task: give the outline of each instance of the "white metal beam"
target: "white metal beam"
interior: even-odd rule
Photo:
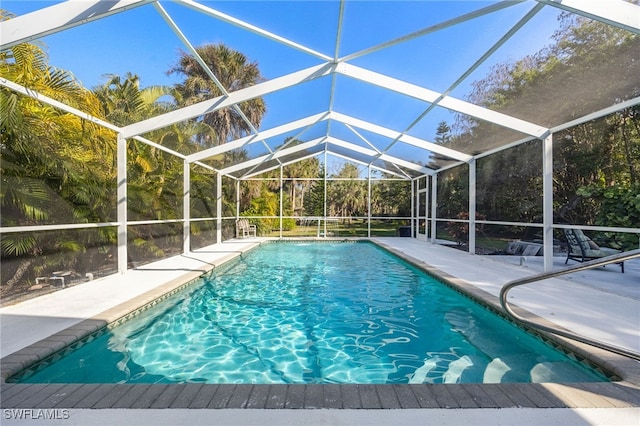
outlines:
[[[115,132],[120,133],[122,129],[117,126],[89,114],[85,112],[69,106],[61,102],[40,93],[34,90],[13,82],[2,77],[0,77],[0,85],[8,88],[13,91],[32,98],[36,100],[77,116],[85,120],[99,125],[114,131]]]
[[[610,106],[567,122],[554,127],[550,129],[551,133],[556,133],[563,130],[594,120],[604,117],[627,108],[630,108],[640,104],[640,96],[618,103],[616,103]]]
[[[387,154],[382,154],[379,159],[417,172],[432,175],[434,171],[421,165],[404,160]],[[333,137],[327,137],[327,142],[340,147],[369,156],[377,156],[378,152],[374,150],[358,145]]]
[[[522,2],[522,0],[514,1],[502,1],[484,8],[460,16],[417,31],[412,33],[381,44],[368,48],[340,58],[340,61],[349,61],[357,58],[386,48],[445,29],[476,18],[495,12]]]
[[[353,133],[362,141],[379,154],[380,154],[384,153],[381,151],[374,145],[370,142],[362,135],[352,126],[346,123],[342,123]]]
[[[543,189],[542,193],[543,199],[543,272],[550,272],[553,268],[553,175],[553,134],[549,134],[543,141],[542,146],[543,153],[542,166],[542,177]]]
[[[336,42],[334,52],[334,57],[333,61],[338,64],[339,60],[339,56],[343,24],[344,14],[345,0],[341,0],[339,12],[337,33]],[[329,103],[328,110],[333,111],[335,101],[336,91],[337,78],[337,74],[334,73],[331,78],[331,82],[329,96]],[[328,122],[327,129],[325,135],[329,137],[331,130],[331,122]]]
[[[83,119],[111,130],[117,133],[122,133],[122,129],[117,126],[103,120],[58,101],[40,93],[34,90],[30,89],[1,77],[0,78],[0,86],[3,86],[23,95],[30,97],[43,103],[79,117]],[[178,152],[142,137],[137,136],[132,139],[134,139],[168,153],[182,159],[186,159],[186,157]],[[210,166],[203,165],[205,168]]]
[[[344,14],[345,0],[340,0],[339,12],[338,17],[338,22],[336,34],[336,40],[334,52],[334,62],[338,62],[339,55],[341,42],[343,25],[344,20]]]
[[[322,150],[320,151],[311,153],[307,155],[288,161],[282,163],[282,167],[301,161],[321,155],[323,152]],[[271,167],[259,170],[252,173],[249,173],[243,176],[242,179],[250,179],[266,172],[280,167],[279,164]]]
[[[234,17],[230,16],[211,8],[190,0],[175,0],[177,3],[182,4],[204,14],[208,15],[225,22],[256,34],[263,37],[303,52],[321,59],[324,61],[332,61],[331,57],[277,35],[256,26],[252,25]]]
[[[279,169],[280,173],[279,174],[279,237],[282,238],[283,236],[283,203],[284,199],[283,194],[283,167],[280,163]],[[295,210],[295,193],[292,202]]]
[[[406,173],[399,173],[395,171],[387,169],[383,167],[377,166],[373,164],[365,164],[363,163],[362,165],[379,171],[383,173],[386,173],[391,175],[396,176],[403,180],[409,180],[412,178],[408,178]]]
[[[128,211],[128,204],[127,189],[128,185],[127,172],[127,141],[121,134],[117,134],[117,219],[118,223],[117,238],[117,257],[118,273],[123,274],[127,271],[128,265],[128,240],[127,233]]]
[[[475,255],[476,247],[476,210],[477,206],[476,201],[476,197],[477,193],[476,188],[476,160],[472,159],[469,163],[468,182],[469,187],[468,198],[468,207],[469,213],[468,217],[469,221],[468,226],[468,252],[473,255]]]
[[[330,154],[358,164],[365,165],[365,166],[369,164],[362,162],[344,155],[339,154],[323,148],[323,150],[316,152],[311,153],[302,157],[297,158],[283,163],[282,165],[284,166],[315,157],[328,153]],[[245,179],[249,179],[256,176],[264,173],[268,171],[276,169],[280,167],[280,165],[273,165],[273,166],[253,172],[242,177]],[[371,165],[371,168],[387,173],[391,174],[405,180],[407,179],[407,176],[398,173],[384,168],[373,165]],[[323,143],[320,143],[315,146],[321,145]]]
[[[282,164],[278,157],[275,157],[275,153],[270,149],[269,150],[269,154],[266,159],[262,161],[265,162],[275,159],[281,166]],[[294,139],[289,139],[289,140],[277,149],[276,152],[278,152],[288,147],[296,142],[296,140]],[[259,165],[255,165],[257,166],[254,166],[247,172],[244,174],[249,174],[253,172],[255,169],[259,167]]]
[[[209,158],[220,154],[226,152],[260,141],[260,139],[266,139],[290,132],[294,130],[315,124],[327,118],[328,114],[325,112],[306,117],[302,119],[294,121],[269,129],[261,131],[257,134],[248,136],[214,147],[192,154],[187,157],[188,161],[192,162]]]
[[[214,73],[180,29],[163,7],[158,3],[154,3],[154,7],[176,35],[178,36],[187,49],[205,72],[218,88],[224,97],[229,95],[227,90]],[[257,134],[258,130],[241,109],[238,104],[231,106],[235,111],[247,125],[253,134]],[[264,140],[261,141],[268,151],[272,152],[272,150]]]
[[[437,206],[438,200],[437,196],[438,194],[437,189],[438,175],[437,173],[431,176],[431,234],[430,241],[432,244],[436,244],[437,232]]]
[[[283,149],[278,151],[273,154],[264,155],[251,160],[247,160],[243,162],[220,170],[220,173],[225,174],[230,174],[262,163],[271,159],[275,159],[301,151],[323,143],[325,142],[325,136],[288,148]]]
[[[372,196],[371,175],[371,164],[367,168],[367,225],[367,237],[370,238],[371,236],[371,218],[372,214],[371,203]]]
[[[127,126],[122,129],[126,137],[130,137],[138,135],[207,114],[223,108],[259,97],[299,84],[317,79],[330,74],[335,68],[335,64],[328,63],[311,67],[249,87],[232,92],[228,97],[221,96],[192,105]]]
[[[417,179],[416,181],[415,179],[411,181],[411,201],[410,205],[411,213],[410,225],[412,230],[411,235],[412,238],[415,238],[416,221],[415,208],[415,188],[417,184]]]
[[[541,3],[555,7],[611,25],[620,28],[636,33],[640,33],[640,6],[634,4],[623,0],[535,0]]]
[[[630,108],[640,104],[640,97],[636,97],[623,102],[617,103],[605,108],[575,119],[550,129],[550,133],[555,133],[604,117],[626,108]],[[489,156],[504,150],[510,149],[522,144],[523,144],[539,138],[528,137],[500,146],[475,156],[473,157],[477,159]],[[448,166],[448,167],[437,170],[439,172],[443,171],[453,166]]]
[[[184,160],[183,165],[183,235],[183,254],[187,254],[191,252],[191,238],[190,221],[191,217],[190,208],[190,197],[191,177],[190,170],[191,164]]]
[[[400,141],[407,144],[412,145],[425,150],[433,152],[458,160],[467,162],[471,160],[472,156],[468,154],[438,145],[434,143],[425,141],[419,138],[405,134],[401,134],[398,139]]]
[[[549,130],[543,126],[532,123],[461,100],[448,96],[442,97],[442,94],[428,89],[369,70],[344,63],[340,63],[336,70],[340,74],[408,96],[425,102],[432,103],[442,98],[438,104],[447,109],[464,114],[533,136],[543,137]]]
[[[239,218],[240,214],[240,180],[235,180],[236,198],[236,218]]]
[[[404,180],[408,180],[407,176],[384,168],[380,167],[364,162],[358,160],[331,150],[331,149],[327,148],[326,153],[331,155],[345,160],[351,162],[367,167],[381,171],[381,172],[390,174],[398,177]],[[326,179],[331,180],[331,177]]]
[[[159,14],[178,38],[179,38],[188,51],[194,58],[224,96],[229,95],[226,89],[200,55],[195,48],[172,18],[159,3],[154,3],[154,7]]]
[[[252,135],[218,146],[192,154],[187,157],[188,161],[192,162],[205,159],[257,142],[261,138],[267,139],[281,134],[285,134],[293,130],[318,123],[325,120],[331,119],[342,123],[349,127],[353,126],[359,128],[390,138],[398,138],[403,142],[431,152],[433,152],[465,162],[469,161],[472,157],[469,155],[408,135],[401,135],[400,132],[389,129],[339,113],[324,112],[298,120],[270,129],[263,131],[256,135]],[[429,173],[433,172],[430,168]]]
[[[156,1],[157,0],[87,0],[85,1],[67,1],[7,20],[0,23],[0,48],[5,49],[21,43],[27,42],[77,26]]]
[[[432,152],[461,161],[468,161],[472,158],[470,155],[415,137],[401,134],[399,131],[393,130],[371,123],[340,113],[332,112],[330,118],[348,125],[363,129],[392,139],[398,138],[402,142],[413,145],[426,150]]]
[[[488,50],[470,67],[446,90],[421,114],[403,131],[403,134],[407,133],[414,127],[428,114],[439,105],[440,101],[449,94],[465,80],[502,46],[540,11],[544,6],[541,4],[535,4],[533,8],[521,19],[512,27]],[[386,153],[397,141],[396,138],[385,150]]]
[[[216,175],[216,240],[216,244],[222,243],[222,206],[223,202],[222,179],[222,175],[219,171]]]
[[[355,129],[351,126],[347,124],[343,123],[350,131],[354,133],[357,137],[374,150],[378,153],[375,157],[371,162],[371,164],[377,159],[378,159],[380,155],[384,154],[385,153],[381,151],[371,143]],[[405,172],[401,169],[395,164],[392,164],[402,173],[404,173]]]
[[[367,156],[373,156],[377,154],[375,150],[351,143],[335,137],[329,136],[327,139],[328,144],[332,144]]]

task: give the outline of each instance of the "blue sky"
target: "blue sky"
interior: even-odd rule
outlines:
[[[51,65],[71,71],[89,89],[105,81],[104,74],[139,74],[143,86],[162,84],[169,85],[179,81],[179,76],[166,76],[167,72],[176,61],[183,45],[150,4],[47,37],[42,40],[47,46]],[[478,19],[353,60],[352,64],[401,79],[437,91],[444,91],[534,5],[526,2]],[[340,57],[361,50],[494,3],[482,1],[414,1],[408,2],[350,1],[345,4],[344,23],[340,46]],[[214,8],[325,54],[333,56],[335,47],[339,1],[289,1],[243,1],[202,2]],[[250,61],[257,62],[265,78],[270,79],[320,63],[321,60],[173,3],[163,2],[163,6],[194,45],[222,42],[246,55]],[[339,91],[335,98],[334,109],[402,132],[429,105],[341,76],[337,82]],[[262,127],[266,129],[328,109],[330,80],[326,78],[264,97],[268,108]],[[451,94],[463,99],[469,91],[471,82],[485,76],[490,66],[498,62],[517,59],[548,44],[556,24],[557,10],[546,8],[540,14],[457,89]],[[439,120],[453,121],[453,114],[438,107],[411,132],[417,136],[432,140]],[[56,3],[52,1],[3,1],[1,7],[18,15]],[[287,106],[288,116],[282,116],[282,106]]]

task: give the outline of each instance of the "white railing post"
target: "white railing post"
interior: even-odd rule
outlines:
[[[411,211],[411,217],[410,221],[411,231],[411,237],[416,239],[417,235],[415,231],[416,227],[419,222],[415,220],[416,216],[414,209],[415,209],[416,193],[420,194],[416,191],[416,187],[419,182],[419,178],[411,180],[411,203],[410,207]],[[419,202],[418,205],[419,207]]]
[[[367,212],[368,210],[367,216],[368,230],[367,237],[370,238],[371,236],[371,196],[372,192],[371,183],[371,166],[369,163],[368,168],[368,203]]]
[[[218,171],[216,182],[216,243],[218,244],[222,243],[222,175]]]
[[[437,173],[432,176],[431,182],[432,180],[431,209],[431,243],[434,244],[436,243],[436,236],[437,228],[436,230],[437,220],[436,222],[437,216],[437,177],[438,177]]]
[[[427,176],[425,180],[424,200],[425,204],[424,218],[425,224],[425,241],[428,241],[428,236],[430,228],[429,225],[430,216],[429,211],[430,200],[429,187],[429,182],[433,182],[430,176]]]
[[[279,194],[279,210],[280,214],[279,215],[279,237],[282,238],[283,236],[283,167],[284,166],[280,165],[280,172],[279,185],[280,189]]]
[[[323,210],[324,218],[324,238],[326,238],[327,234],[327,152],[325,149],[324,156],[324,174],[323,178],[324,180],[324,201],[323,205],[324,211]]]
[[[469,230],[468,236],[469,252],[471,254],[475,254],[476,244],[476,160],[474,158],[469,161],[469,190],[468,194],[469,198],[469,224],[468,222]]]
[[[236,180],[236,218],[239,218],[240,214],[240,179]]]
[[[118,272],[122,274],[127,271],[128,258],[127,239],[127,141],[120,132],[117,137],[117,219],[118,225],[117,248],[117,256]]]
[[[549,133],[543,140],[542,147],[543,145],[543,268],[544,272],[550,272],[553,268],[553,154],[553,134]]]
[[[190,227],[190,169],[191,165],[186,159],[183,162],[183,234],[183,253],[189,253],[191,250]]]

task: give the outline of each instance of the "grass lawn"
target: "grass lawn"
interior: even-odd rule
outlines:
[[[351,223],[327,222],[327,235],[331,237],[366,237],[368,234],[368,229],[366,221],[354,220]],[[373,221],[371,225],[371,236],[397,236],[398,226],[405,226],[405,224],[397,221]],[[291,230],[285,230],[281,233],[283,237],[313,237],[322,236],[324,232],[324,226],[322,223],[319,229],[317,224],[314,226],[303,226],[299,225]],[[280,235],[279,231],[274,231],[264,236],[277,237]]]
[[[366,221],[360,220],[353,220],[350,222],[327,222],[327,233],[329,237],[367,237],[367,225]],[[408,225],[407,221],[377,220],[372,222],[371,227],[371,236],[390,237],[398,236],[398,227]],[[485,235],[476,235],[476,247],[484,252],[499,252],[504,250],[511,239],[502,237],[492,237]],[[310,226],[305,226],[299,225],[292,229],[283,231],[281,236],[290,238],[299,237],[312,237],[323,236],[324,230],[324,225],[322,222],[319,229],[317,224]],[[438,229],[437,238],[445,240],[453,241],[452,236],[443,229]],[[276,230],[264,236],[275,237],[279,237],[280,233]]]

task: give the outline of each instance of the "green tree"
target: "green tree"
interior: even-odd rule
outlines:
[[[198,149],[222,144],[249,134],[252,126],[258,128],[266,111],[266,106],[262,98],[255,98],[238,104],[241,113],[231,107],[220,109],[185,124],[191,126],[190,138],[197,143]],[[255,85],[263,80],[257,63],[249,61],[245,55],[222,44],[207,44],[196,49],[198,55],[210,69],[226,92],[232,92]],[[200,64],[195,57],[182,51],[177,62],[167,73],[185,77],[183,81],[174,87],[173,95],[178,106],[187,106],[223,95],[223,91]],[[235,164],[248,158],[247,153],[243,150],[236,150],[208,160],[208,163],[217,168],[222,168],[230,164]],[[253,197],[260,196],[260,185],[243,183],[239,201],[242,209],[246,209]],[[226,194],[235,194],[235,184],[229,179],[221,190]],[[227,206],[229,210],[235,211],[235,206]],[[212,179],[211,190],[215,187]]]
[[[129,140],[127,146],[127,172],[128,220],[161,220],[182,218],[182,161],[154,147],[135,140]],[[173,103],[165,100],[174,93],[171,87],[155,86],[141,88],[139,76],[129,73],[123,77],[116,75],[107,75],[106,83],[93,89],[102,104],[106,117],[112,122],[120,126],[128,125],[173,109]],[[129,228],[130,256],[133,261],[145,261],[164,256],[167,249],[178,246],[181,239],[181,228],[163,225],[146,225]],[[191,135],[187,134],[194,126],[184,125],[173,125],[166,129],[156,130],[147,136],[153,140],[159,140],[170,143],[174,149],[180,146],[186,151],[191,151],[186,146]]]
[[[600,205],[595,221],[596,225],[632,228],[640,228],[640,185],[635,185],[628,187],[621,185],[612,185],[607,187],[603,187],[596,185],[582,187],[577,191],[579,195],[591,199],[597,200]],[[603,241],[609,246],[619,249],[626,250],[631,250],[637,248],[638,244],[638,235],[604,232],[602,236]]]
[[[353,216],[362,216],[366,215],[367,200],[368,196],[367,187],[367,183],[359,179],[359,169],[353,164],[349,163],[345,163],[339,171],[330,177],[338,179],[331,182],[327,196],[328,216],[336,216],[349,218]]]
[[[197,53],[208,66],[227,92],[233,92],[254,85],[262,80],[257,63],[248,61],[245,55],[222,44],[208,44],[195,49]],[[180,94],[178,102],[180,106],[186,106],[223,95],[221,90],[194,57],[182,51],[178,63],[169,70],[169,74],[178,74],[185,77],[184,81],[176,85],[176,92]],[[201,120],[213,131],[198,134],[198,142],[205,146],[219,145],[233,139],[239,138],[251,132],[251,128],[237,111],[232,108],[224,108],[205,115]],[[262,98],[255,98],[239,104],[239,108],[253,126],[258,127],[266,110],[265,104]]]
[[[372,181],[372,198],[371,203],[373,216],[386,216],[411,217],[411,181],[383,180]],[[388,175],[383,177],[389,178]]]
[[[640,47],[640,38],[635,34],[573,14],[561,14],[559,30],[553,35],[553,43],[538,52],[515,61],[499,64],[483,79],[476,82],[469,98],[474,103],[550,127],[640,94],[640,81],[636,78],[613,78],[611,77],[640,75],[640,65],[636,53]],[[578,191],[584,187],[605,189],[611,187],[630,188],[637,183],[640,170],[640,139],[637,106],[554,134],[554,212],[556,221],[594,225],[605,204],[598,191]],[[479,185],[477,210],[485,212],[491,218],[528,222],[540,220],[540,200],[531,190],[541,191],[539,149],[533,145],[531,149],[524,147],[484,158],[478,164]],[[455,126],[460,133],[451,140],[453,148],[482,151],[492,147],[496,140],[518,138],[506,130],[462,116]],[[585,197],[590,192],[594,197]]]
[[[114,191],[115,167],[114,162],[103,159],[113,157],[115,146],[113,133],[78,117],[43,104],[33,98],[20,95],[5,88],[0,88],[0,144],[2,183],[0,187],[0,201],[2,226],[18,226],[59,223],[84,222],[103,222],[112,219],[116,204]],[[101,244],[101,241],[88,241],[87,233],[69,232],[30,234],[21,233],[2,235],[2,272],[3,294],[17,284],[32,279],[37,272],[72,267],[78,263],[78,257],[72,254],[85,251],[88,244]],[[50,66],[45,52],[40,45],[24,43],[0,52],[0,75],[37,92],[85,111],[97,117],[104,117],[98,99],[89,91],[83,88],[70,73]],[[93,234],[104,243],[115,237],[113,230],[104,228]],[[4,11],[1,19],[11,18]]]
[[[448,144],[451,140],[451,128],[446,121],[441,121],[438,125],[436,132],[435,142],[443,145]]]
[[[262,217],[254,219],[251,222],[256,225],[256,228],[258,235],[267,235],[280,227],[280,222],[279,217],[280,209],[279,194],[268,189],[267,185],[263,185],[260,196],[252,199],[251,202],[251,207],[243,212],[243,216],[272,216],[270,217]]]
[[[319,172],[314,181],[311,181],[307,196],[304,199],[303,205],[304,207],[305,215],[312,216],[317,216],[321,217],[324,216],[325,185],[325,181],[322,171],[324,167],[321,163],[319,166]]]
[[[321,172],[320,167],[320,161],[316,158],[310,158],[289,164],[283,167],[283,177],[288,180],[285,183],[285,188],[288,192],[291,203],[292,214],[298,216],[302,216],[306,215],[305,208],[305,195],[313,183],[310,179],[315,178]],[[301,141],[288,139],[287,138],[286,143],[288,147],[298,145]]]

